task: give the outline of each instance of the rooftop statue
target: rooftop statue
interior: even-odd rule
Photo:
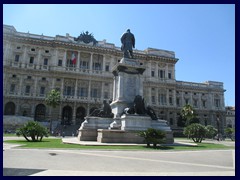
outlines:
[[[130,32],[130,29],[128,29],[127,32],[124,33],[121,37],[121,42],[122,44],[121,49],[124,53],[124,58],[133,58],[133,49],[131,48],[135,48],[135,39],[134,35]]]

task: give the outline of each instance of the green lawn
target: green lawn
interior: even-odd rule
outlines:
[[[75,149],[95,149],[114,150],[199,150],[218,149],[234,149],[234,147],[231,147],[220,144],[206,143],[198,143],[198,146],[194,147],[186,146],[159,146],[156,148],[148,148],[145,146],[96,146],[87,146],[75,144],[63,144],[61,139],[59,138],[44,138],[42,142],[28,142],[25,140],[9,140],[3,141],[9,143],[22,144],[22,146],[20,147],[27,148],[56,148]]]

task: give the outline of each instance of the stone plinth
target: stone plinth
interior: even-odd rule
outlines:
[[[122,58],[120,62],[113,67],[112,71],[114,75],[114,82],[113,97],[113,101],[111,104],[112,109],[115,116],[116,117],[120,117],[123,112],[124,109],[131,106],[136,95],[137,96],[138,95],[143,96],[143,72],[145,71],[145,67],[138,61],[140,60],[134,59]]]
[[[84,122],[81,125],[78,131],[79,131],[78,138],[81,141],[97,141],[97,130],[100,129],[108,129],[110,124],[113,122],[113,119],[111,118],[91,117],[86,117]]]
[[[133,131],[116,130],[111,130],[99,129],[98,131],[98,135],[97,140],[98,142],[107,143],[144,143],[144,138],[141,137],[137,135],[137,133]]]
[[[137,131],[141,130],[145,130],[151,127],[151,121],[152,121],[150,117],[148,116],[132,115],[128,115],[124,114],[121,118],[121,122],[122,126],[121,125],[121,130],[137,130]]]

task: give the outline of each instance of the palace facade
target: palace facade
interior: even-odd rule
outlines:
[[[111,71],[112,67],[118,63],[123,56],[123,52],[113,44],[102,41],[96,41],[92,35],[87,32],[76,38],[69,35],[63,36],[57,35],[54,37],[18,32],[13,26],[3,25],[3,97],[4,115],[14,115],[31,117],[38,121],[49,121],[50,118],[64,125],[79,125],[84,121],[84,117],[90,114],[93,110],[102,106],[103,99],[108,101],[113,99],[113,80],[114,76]],[[221,129],[225,128],[225,116],[226,112],[224,102],[224,90],[222,82],[208,81],[201,83],[180,81],[175,79],[175,65],[178,61],[173,51],[169,51],[151,48],[144,50],[134,50],[134,56],[147,68],[144,73],[143,92],[146,105],[153,107],[159,118],[167,120],[172,129],[177,129],[180,116],[180,110],[185,104],[189,104],[193,106],[197,113],[198,117],[203,125],[214,125],[216,128],[216,120],[219,115],[221,122]],[[47,94],[52,89],[58,89],[61,93],[61,104],[55,108],[51,108],[47,106],[44,100]]]

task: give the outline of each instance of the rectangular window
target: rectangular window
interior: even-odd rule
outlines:
[[[156,96],[152,96],[152,104],[156,104],[155,97]]]
[[[213,100],[215,101],[215,107],[220,107],[220,100],[218,99]]]
[[[97,62],[94,62],[93,65],[93,70],[101,70],[101,63]]]
[[[180,106],[180,99],[178,98],[177,97],[176,102],[177,106]]]
[[[19,46],[17,46],[17,49],[21,49],[21,47]]]
[[[35,48],[32,48],[31,51],[35,51]]]
[[[62,60],[60,58],[58,61],[58,66],[62,66]]]
[[[165,78],[165,70],[158,70],[158,77],[161,78]]]
[[[83,69],[88,69],[88,62],[86,61],[81,61],[80,64],[80,68]]]
[[[108,99],[109,98],[108,93],[109,92],[104,92],[104,99]]]
[[[19,58],[20,56],[19,55],[15,55],[15,62],[19,62]]]
[[[98,93],[98,89],[94,89],[96,88],[92,89],[91,90],[91,97],[96,98],[100,97],[98,96],[99,94]]]
[[[173,104],[172,99],[172,97],[169,97],[169,104],[172,105]]]
[[[168,78],[171,79],[172,77],[171,78],[171,73],[168,73]]]
[[[197,100],[194,99],[193,102],[194,100],[194,107],[197,107],[198,105]]]
[[[46,81],[46,78],[44,77],[42,77],[42,81]]]
[[[27,79],[31,79],[31,76],[27,76]]]
[[[25,95],[29,95],[30,93],[30,88],[31,88],[28,84],[25,89]]]
[[[166,94],[160,94],[159,98],[160,96],[160,99],[159,100],[161,105],[166,105]]]
[[[14,74],[11,76],[14,78],[18,77]]]
[[[206,101],[204,99],[202,102],[202,105],[205,109],[206,107]]]
[[[78,94],[82,97],[87,97],[87,88],[80,88],[80,93]]]
[[[11,84],[10,89],[10,93],[14,93],[15,91],[15,84]]]
[[[29,63],[32,64],[34,63],[34,57],[30,57],[30,59]]]
[[[189,100],[187,99],[185,99],[185,104],[188,104],[189,102]]]
[[[105,71],[109,72],[109,65],[106,65],[105,67]]]
[[[153,69],[151,72],[151,76],[154,77],[155,75],[155,71]]]
[[[40,95],[44,95],[45,93],[45,87],[41,87],[40,90]]]
[[[74,94],[74,88],[70,86],[65,86],[64,89],[64,95],[67,96],[73,96]]]
[[[45,50],[45,53],[49,53],[49,50]]]
[[[44,60],[44,65],[48,65],[48,59],[46,57]]]

